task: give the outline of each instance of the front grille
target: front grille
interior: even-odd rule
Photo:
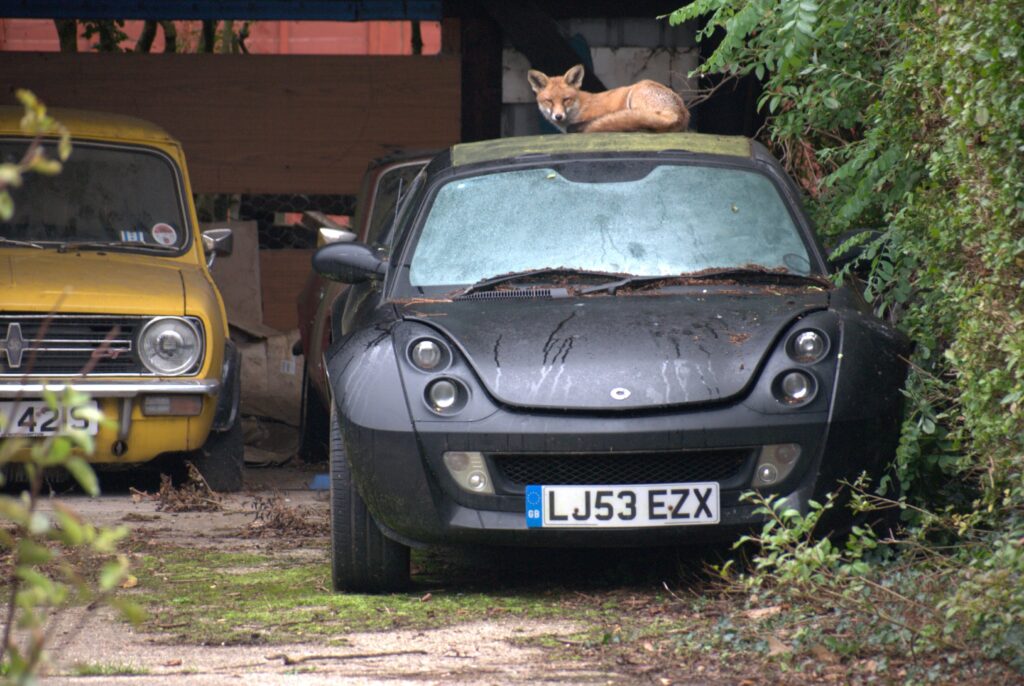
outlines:
[[[153,375],[139,360],[135,349],[137,334],[151,317],[122,317],[79,315],[46,315],[0,314],[0,376],[38,376],[53,377],[78,375],[86,371],[91,375]]]
[[[736,449],[700,451],[579,454],[491,454],[490,458],[500,480],[508,487],[518,490],[527,485],[610,485],[676,483],[707,481],[727,481],[738,476],[752,456],[752,449]]]

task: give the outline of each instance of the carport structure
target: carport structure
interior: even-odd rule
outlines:
[[[509,49],[519,52],[534,68],[559,73],[581,59],[581,42],[568,36],[567,20],[603,22],[612,34],[630,18],[651,20],[683,4],[683,0],[565,0],[547,3],[498,0],[195,0],[0,0],[0,17],[63,19],[323,20],[330,21],[402,20],[442,22],[442,54],[401,56],[144,54],[106,53],[0,53],[0,87],[5,94],[20,86],[30,88],[49,104],[105,110],[140,116],[162,125],[185,143],[194,189],[200,193],[291,193],[355,195],[367,162],[396,148],[429,148],[502,135],[503,79],[510,70]],[[753,133],[747,88],[705,104],[698,113],[698,128],[712,132]],[[598,91],[605,85],[592,69],[584,86]],[[653,55],[666,46],[648,45]]]
[[[306,249],[267,251],[266,231],[285,213],[312,209],[335,215],[350,214],[367,163],[399,149],[426,150],[466,141],[540,132],[544,126],[524,76],[529,67],[556,74],[581,61],[588,66],[585,88],[596,91],[648,77],[667,82],[691,101],[696,85],[687,75],[708,47],[695,44],[696,26],[673,27],[654,18],[674,10],[686,0],[562,0],[558,2],[481,0],[0,0],[0,18],[244,21],[361,21],[390,20],[440,22],[441,52],[430,55],[313,55],[86,52],[0,52],[0,89],[5,104],[14,104],[13,89],[29,88],[50,106],[102,110],[141,117],[163,126],[184,144],[193,189],[197,194],[239,197],[241,210],[234,218],[259,221],[264,322],[283,330],[294,327],[294,296],[308,272],[308,242],[270,246]],[[753,134],[758,124],[754,115],[755,83],[721,91],[695,109],[693,125],[704,132]]]

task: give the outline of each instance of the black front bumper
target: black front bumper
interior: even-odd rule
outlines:
[[[362,497],[385,533],[405,543],[552,546],[647,546],[734,539],[764,520],[751,503],[739,501],[741,493],[749,491],[760,446],[773,443],[798,443],[802,449],[801,458],[789,477],[763,491],[785,495],[788,505],[806,513],[809,500],[822,498],[842,478],[854,478],[863,470],[874,470],[893,449],[898,422],[874,418],[830,425],[826,411],[766,415],[740,404],[699,411],[592,416],[511,412],[503,409],[478,422],[420,421],[407,431],[373,430],[343,418],[344,443]],[[746,455],[726,477],[720,479],[720,521],[716,524],[638,528],[527,528],[522,484],[503,483],[499,475],[495,495],[480,495],[460,489],[444,467],[442,456],[445,451],[476,451],[484,453],[493,470],[496,456],[514,454],[561,459],[565,456],[612,455],[626,459],[642,459],[643,454],[671,453],[686,461],[687,456]]]

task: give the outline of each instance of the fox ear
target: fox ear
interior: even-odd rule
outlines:
[[[531,70],[528,71],[527,77],[532,89],[535,93],[539,92],[545,88],[548,84],[549,79],[547,75],[537,70]]]
[[[584,66],[581,64],[577,64],[571,68],[565,73],[564,78],[565,82],[570,86],[576,88],[581,88],[584,76]]]

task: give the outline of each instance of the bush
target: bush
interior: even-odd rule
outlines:
[[[807,192],[809,209],[825,235],[835,236],[858,225],[882,228],[882,237],[868,248],[872,268],[866,294],[878,312],[896,323],[917,342],[906,390],[908,411],[895,466],[910,522],[915,525],[915,569],[942,570],[944,581],[929,598],[986,653],[1024,669],[1024,587],[1021,583],[1024,531],[1024,127],[1024,5],[1016,0],[919,1],[907,0],[697,0],[669,15],[673,23],[704,17],[702,37],[725,33],[720,45],[701,68],[704,72],[757,76],[764,86],[760,106],[768,111],[767,140]],[[761,571],[774,574],[790,567],[792,557],[778,556]],[[822,568],[837,569],[853,558],[821,558]],[[939,540],[958,544],[941,552],[934,544]]]

